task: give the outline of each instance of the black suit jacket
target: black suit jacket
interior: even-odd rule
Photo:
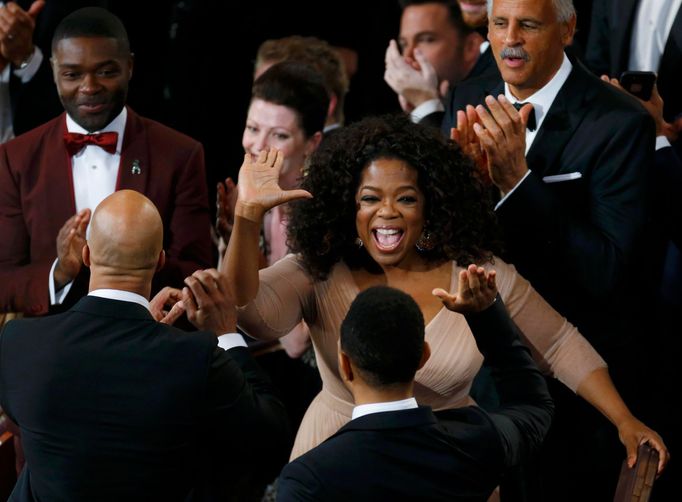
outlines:
[[[502,204],[496,212],[503,232],[507,258],[555,308],[575,324],[609,362],[609,351],[631,345],[632,339],[646,325],[641,305],[635,306],[631,288],[636,288],[643,243],[644,228],[648,217],[648,175],[653,165],[655,127],[651,118],[635,99],[599,80],[580,64],[574,62],[573,69],[549,110],[526,157],[531,173]],[[459,85],[450,113],[469,104],[481,104],[487,94],[496,95],[505,92],[501,78],[486,78]],[[577,178],[562,181],[555,176],[571,174]]]
[[[472,79],[499,74],[490,46],[480,55],[471,71],[462,82]],[[452,101],[456,85],[451,86],[443,100],[446,108],[445,112],[441,111],[437,111],[423,117],[419,123],[425,125],[437,128],[442,128],[443,120]],[[446,132],[446,136],[449,137],[450,133],[449,128]]]
[[[503,408],[490,414],[475,406],[440,412],[437,420],[429,407],[371,414],[352,420],[324,443],[286,466],[279,479],[278,500],[285,501],[317,500],[322,501],[434,500],[485,501],[498,484],[505,468],[518,462],[541,443],[550,423],[553,409],[543,378],[518,337],[518,330],[509,318],[499,297],[497,303],[483,313],[467,317],[480,349],[494,370]]]
[[[91,501],[96,500],[191,500],[217,493],[210,481],[238,473],[252,463],[254,455],[262,455],[286,441],[284,408],[272,393],[271,387],[245,348],[219,349],[214,335],[206,332],[189,333],[155,322],[148,311],[137,304],[88,296],[80,300],[70,311],[55,316],[10,322],[0,336],[0,403],[5,412],[19,425],[27,463],[9,500]],[[247,426],[254,434],[245,434]]]
[[[627,71],[634,23],[639,0],[596,0],[593,6],[592,19],[588,44],[585,59],[589,67],[598,75],[605,74],[618,78],[623,71]],[[676,15],[664,49],[658,70],[657,86],[664,101],[664,116],[667,121],[671,121],[682,112],[682,100],[680,70],[682,63],[682,8]]]

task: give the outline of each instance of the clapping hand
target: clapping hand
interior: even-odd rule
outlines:
[[[91,213],[90,209],[83,209],[75,215],[68,219],[59,231],[56,241],[56,245],[58,258],[54,273],[54,281],[57,290],[74,280],[80,271],[83,265],[82,250],[86,243],[86,230],[90,221]]]
[[[497,288],[495,279],[496,275],[495,270],[487,271],[482,267],[471,264],[467,269],[460,271],[458,285],[458,290],[456,295],[452,295],[440,287],[435,289],[431,293],[441,299],[446,308],[452,311],[463,314],[480,312],[488,308],[494,303],[497,293]]]
[[[488,109],[479,104],[475,109],[478,119],[473,125],[474,132],[487,156],[487,169],[493,183],[505,194],[512,190],[526,174],[528,169],[525,157],[525,145],[526,125],[532,109],[532,104],[526,104],[519,111],[501,94],[496,100],[493,96],[487,96],[485,100]]]
[[[457,111],[457,127],[451,129],[451,139],[459,145],[463,153],[473,161],[484,183],[489,186],[492,182],[488,169],[488,161],[486,153],[482,147],[473,127],[478,121],[478,116],[474,107],[469,104],[465,110],[461,110]]]
[[[234,212],[237,199],[237,187],[229,176],[224,182],[218,182],[217,187],[217,193],[216,216],[215,229],[218,236],[227,244],[229,241],[234,222]]]
[[[30,6],[28,11],[25,11],[14,2],[9,2],[0,9],[0,56],[4,61],[8,61],[18,66],[32,54],[34,50],[33,42],[32,41],[36,18],[45,5],[44,0],[35,0]]]
[[[398,94],[403,110],[408,112],[426,101],[439,98],[439,90],[438,79],[435,69],[418,49],[414,51],[416,60],[411,64],[401,55],[395,41],[391,40],[387,49],[385,57],[385,71],[384,78],[387,84]]]

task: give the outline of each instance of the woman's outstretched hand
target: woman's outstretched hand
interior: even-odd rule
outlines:
[[[275,149],[260,152],[257,160],[253,161],[250,154],[245,154],[244,161],[239,173],[237,188],[238,192],[237,203],[234,214],[252,221],[260,222],[265,212],[274,207],[295,200],[305,198],[312,198],[311,194],[305,190],[300,189],[288,190],[282,190],[279,185],[279,175],[282,168],[284,158],[283,153]]]
[[[626,449],[627,461],[628,467],[633,468],[637,459],[637,454],[638,446],[643,443],[647,443],[653,448],[658,451],[659,457],[659,462],[657,468],[657,475],[661,474],[670,459],[670,454],[660,435],[648,427],[632,415],[631,415],[617,424],[619,438]]]
[[[497,293],[497,289],[495,279],[495,270],[487,271],[482,267],[472,264],[466,269],[461,271],[459,275],[459,281],[457,295],[452,295],[443,289],[437,288],[432,291],[433,295],[441,299],[446,308],[452,311],[463,314],[480,312],[488,308],[494,303]]]

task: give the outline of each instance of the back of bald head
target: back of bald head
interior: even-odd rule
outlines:
[[[163,226],[160,214],[154,204],[142,194],[131,190],[122,190],[112,194],[101,202],[97,208],[92,219],[88,241],[91,266],[112,269],[122,273],[129,273],[155,270],[163,247]]]

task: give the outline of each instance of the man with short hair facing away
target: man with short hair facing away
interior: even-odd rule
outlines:
[[[185,309],[191,322],[204,331],[187,333],[156,321],[149,310],[153,275],[164,266],[163,227],[160,215],[150,200],[135,191],[122,190],[106,198],[95,210],[87,243],[82,250],[84,263],[91,268],[90,293],[67,312],[53,316],[9,322],[0,336],[0,405],[20,428],[27,462],[10,499],[14,501],[47,500],[91,501],[96,500],[202,500],[210,495],[225,500],[242,473],[257,469],[263,456],[276,453],[287,438],[285,411],[259,368],[254,364],[240,336],[234,333],[236,316],[228,286],[215,270],[198,271],[187,279],[182,302],[176,305],[164,321],[170,322]]]
[[[465,314],[481,351],[491,366],[495,367],[503,406],[496,412],[488,413],[475,406],[439,412],[438,420],[429,407],[418,407],[413,395],[414,376],[430,356],[429,344],[424,340],[424,321],[420,309],[410,296],[398,290],[383,286],[369,288],[359,294],[352,304],[341,328],[338,359],[340,374],[356,401],[352,420],[325,442],[286,466],[281,474],[278,489],[278,500],[362,501],[367,500],[486,500],[498,484],[506,467],[517,463],[540,444],[550,424],[553,408],[544,380],[518,336],[518,330],[509,318],[499,297],[495,300],[494,272],[488,276],[484,269],[471,265],[460,277],[460,288],[456,296],[439,289],[433,291],[449,309]]]

